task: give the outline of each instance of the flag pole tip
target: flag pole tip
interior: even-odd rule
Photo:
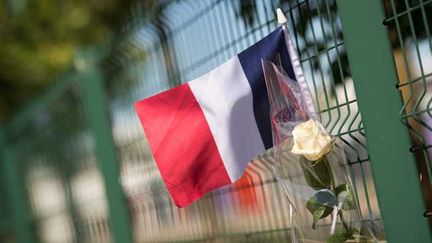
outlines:
[[[279,25],[284,25],[287,21],[286,17],[282,10],[279,8],[278,7],[276,11],[277,15],[277,18]]]

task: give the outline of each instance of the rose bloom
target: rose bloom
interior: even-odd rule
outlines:
[[[330,152],[333,147],[334,142],[320,122],[312,120],[310,120],[299,124],[293,129],[292,133],[294,141],[294,144],[291,151],[292,153],[302,155],[307,159],[311,161],[317,161],[325,155]]]

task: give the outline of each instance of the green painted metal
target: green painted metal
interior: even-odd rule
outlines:
[[[61,184],[69,195],[65,196],[66,213],[76,220],[69,233],[75,241],[90,239],[106,239],[110,235],[118,242],[133,242],[132,227],[137,241],[164,241],[173,227],[179,227],[182,241],[205,240],[209,237],[230,241],[242,236],[246,239],[264,239],[285,241],[288,229],[283,227],[282,216],[280,225],[272,221],[285,213],[284,200],[273,181],[260,174],[265,168],[254,172],[258,181],[254,190],[260,190],[265,199],[263,214],[257,214],[257,218],[246,218],[249,222],[246,231],[230,233],[231,219],[245,220],[241,205],[233,204],[233,210],[224,212],[216,204],[219,195],[211,194],[187,210],[198,217],[183,217],[184,213],[165,198],[155,196],[165,192],[156,186],[146,196],[153,197],[151,203],[134,194],[128,196],[138,200],[139,206],[132,209],[133,217],[150,219],[153,225],[137,220],[130,220],[119,177],[119,165],[125,171],[136,166],[129,157],[118,162],[116,153],[139,158],[139,164],[146,168],[145,173],[156,172],[155,166],[143,137],[132,107],[133,102],[167,88],[168,84],[159,80],[167,80],[164,51],[159,37],[146,39],[151,45],[146,50],[146,60],[117,54],[111,61],[116,64],[115,73],[110,73],[109,66],[102,66],[117,93],[109,96],[116,106],[109,107],[106,103],[102,77],[96,63],[91,63],[100,53],[83,53],[82,58],[76,60],[76,68],[69,72],[44,94],[33,99],[28,106],[20,111],[5,128],[14,141],[6,147],[8,160],[20,164],[22,170],[29,169],[39,158],[32,154],[44,156],[40,168],[51,170],[49,183],[56,184],[57,172],[62,178]],[[352,154],[349,158],[350,170],[360,202],[364,222],[372,226],[380,240],[382,236],[381,222],[369,173],[371,164],[389,242],[429,242],[426,223],[422,215],[424,209],[414,161],[408,151],[410,144],[406,127],[400,124],[399,110],[402,106],[398,91],[394,87],[396,77],[389,44],[379,0],[355,1],[344,0],[338,2],[347,45],[342,38],[338,21],[339,17],[332,0],[284,1],[291,25],[299,21],[308,29],[309,41],[312,45],[299,55],[305,71],[314,74],[310,77],[312,92],[321,99],[317,105],[326,126],[332,134],[345,139],[347,151]],[[189,80],[211,69],[274,29],[273,9],[277,7],[273,1],[257,1],[258,7],[263,9],[254,28],[244,28],[229,0],[208,2],[203,9],[177,16],[179,24],[167,35],[168,41],[175,44],[171,54],[176,62],[183,81]],[[110,230],[103,216],[95,222],[92,217],[76,217],[83,212],[75,209],[87,204],[74,197],[70,188],[74,187],[74,175],[66,163],[90,165],[95,152],[104,179],[109,210]],[[343,58],[344,50],[348,51],[355,82],[360,111],[356,109],[357,99],[349,94],[348,82],[341,82],[346,76],[342,70],[347,68]],[[30,211],[21,211],[20,220],[13,224],[16,234],[27,243],[25,229],[31,234]],[[108,113],[115,117],[131,118],[121,126],[127,141],[113,141],[112,132],[118,125],[111,126]],[[20,184],[25,173],[17,170],[17,164],[9,162],[8,177]],[[65,121],[83,124],[76,136],[58,124]],[[77,137],[88,130],[96,145],[94,150],[85,140]],[[26,193],[21,186],[19,191],[9,190],[21,197],[21,204],[25,205]],[[43,218],[34,213],[34,227],[44,227]],[[300,51],[304,39],[293,31],[293,38]],[[147,22],[137,13],[137,29],[142,30]],[[136,41],[134,36],[123,35],[118,41],[124,43]],[[195,50],[195,42],[207,42],[205,51]],[[72,115],[72,109],[81,115],[81,98],[84,98],[85,112],[83,116]],[[68,104],[64,98],[74,93],[77,103]],[[363,123],[367,134],[368,151],[364,151]],[[153,186],[145,176],[131,179]],[[314,23],[305,21],[307,13],[315,13]],[[326,72],[333,62],[339,67],[338,72]],[[70,150],[57,149],[54,145],[63,143],[69,145]],[[174,1],[166,6],[175,9],[179,3]],[[26,127],[34,127],[35,133],[27,133]],[[237,192],[234,187],[219,194]],[[343,91],[342,95],[334,95],[338,89]],[[271,193],[262,185],[276,190]],[[131,187],[126,183],[124,188],[129,192]],[[399,14],[387,20],[398,19]],[[75,175],[84,175],[84,169]],[[0,161],[6,158],[0,153]],[[211,229],[208,236],[205,228]],[[292,25],[290,31],[298,29]],[[67,107],[58,111],[54,108]],[[74,89],[81,84],[81,90]],[[124,173],[129,177],[137,175]],[[31,196],[33,188],[28,187]],[[41,126],[28,126],[33,123]],[[281,234],[268,234],[273,231]]]
[[[337,0],[338,8],[341,19],[347,51],[357,95],[359,108],[362,112],[363,121],[368,141],[367,145],[370,156],[374,179],[387,239],[391,242],[432,242],[430,231],[427,220],[423,215],[425,208],[421,191],[414,157],[410,154],[409,149],[411,145],[406,127],[400,121],[399,113],[402,103],[399,91],[394,87],[398,80],[393,59],[391,44],[389,40],[386,27],[382,23],[385,18],[382,3],[375,0],[352,1],[342,0]]]
[[[14,152],[12,146],[6,143],[6,130],[0,130],[0,164],[1,162],[0,170],[5,183],[7,196],[9,201],[8,203],[11,210],[12,224],[13,229],[17,242],[24,243],[29,243],[36,242],[32,229],[31,214],[27,204],[28,201],[25,192],[17,164],[14,159]]]
[[[75,82],[74,76],[75,74],[75,70],[63,74],[65,75],[56,82],[49,88],[47,90],[44,94],[39,96],[32,99],[32,102],[30,102],[17,113],[8,124],[7,128],[9,132],[13,133],[14,132],[20,130],[28,121],[27,119],[33,115],[35,111],[39,110],[45,107],[49,104],[54,102],[62,95],[63,95],[65,90],[69,87]]]
[[[119,173],[117,157],[115,146],[112,135],[105,98],[102,77],[100,73],[92,62],[91,58],[85,58],[92,54],[85,53],[80,66],[81,75],[79,75],[81,91],[83,94],[84,106],[86,114],[93,137],[95,145],[95,153],[105,182],[106,194],[109,204],[110,222],[110,226],[112,230],[112,235],[116,242],[126,243],[133,242],[132,238],[130,223],[125,198],[119,180]]]
[[[400,118],[409,130],[413,141],[413,146],[411,150],[416,157],[418,166],[422,179],[422,188],[424,192],[428,214],[432,211],[432,203],[428,197],[432,194],[432,161],[430,155],[430,148],[432,147],[428,138],[432,128],[429,120],[431,116],[430,104],[432,104],[432,99],[428,91],[430,85],[432,73],[428,69],[428,60],[424,53],[432,52],[432,42],[431,29],[432,23],[429,21],[432,11],[430,11],[432,4],[431,0],[418,1],[406,0],[402,1],[390,0],[387,9],[387,16],[385,23],[388,27],[390,32],[394,33],[394,45],[398,46],[398,52],[395,58],[398,57],[397,67],[399,75],[399,81],[398,88],[402,95],[404,103],[401,109]],[[425,45],[422,49],[421,45],[422,41]],[[432,218],[429,216],[429,222],[432,222]],[[427,102],[427,106],[423,105]]]

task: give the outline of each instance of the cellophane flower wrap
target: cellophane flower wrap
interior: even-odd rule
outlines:
[[[310,91],[302,86],[285,72],[280,64],[279,57],[271,61],[263,61],[263,69],[270,102],[270,115],[273,135],[274,151],[274,168],[277,179],[284,189],[290,204],[290,216],[289,220],[291,242],[375,242],[374,238],[369,229],[363,225],[359,208],[359,204],[354,191],[342,142],[337,138],[329,135],[319,120],[314,110],[310,105],[311,99]]]

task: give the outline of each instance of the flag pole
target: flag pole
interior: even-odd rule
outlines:
[[[285,32],[286,30],[286,26],[287,20],[285,15],[281,9],[280,8],[276,8],[278,9],[276,10],[278,23],[283,29]]]
[[[276,11],[278,24],[282,27],[289,54],[292,64],[297,81],[299,86],[310,118],[316,120],[321,121],[316,111],[314,99],[313,98],[308,84],[303,73],[302,67],[298,57],[294,46],[288,33],[287,24],[287,19],[285,15],[281,9],[277,7]]]
[[[292,51],[291,49],[292,45],[290,45],[290,40],[287,29],[287,19],[286,17],[280,8],[277,8],[276,12],[277,14],[277,18],[278,24],[282,27],[284,34],[285,39],[288,50],[297,80],[299,80],[299,78],[296,70],[300,67],[300,72],[301,70],[300,63],[297,58],[297,56],[294,49]],[[289,219],[291,229],[295,228],[294,227],[293,216],[294,218],[294,205],[289,201],[290,210],[289,211]],[[299,242],[298,241],[295,232],[295,230],[291,230],[291,241],[295,243]],[[295,60],[297,60],[298,65],[299,64],[297,68],[293,65],[295,65]],[[304,93],[299,81],[299,85],[303,94]],[[309,109],[308,107],[308,113],[310,113]],[[301,71],[301,75],[304,77],[302,73]],[[296,59],[293,59],[294,56]],[[294,55],[291,53],[295,53]],[[313,112],[315,112],[314,109]]]

